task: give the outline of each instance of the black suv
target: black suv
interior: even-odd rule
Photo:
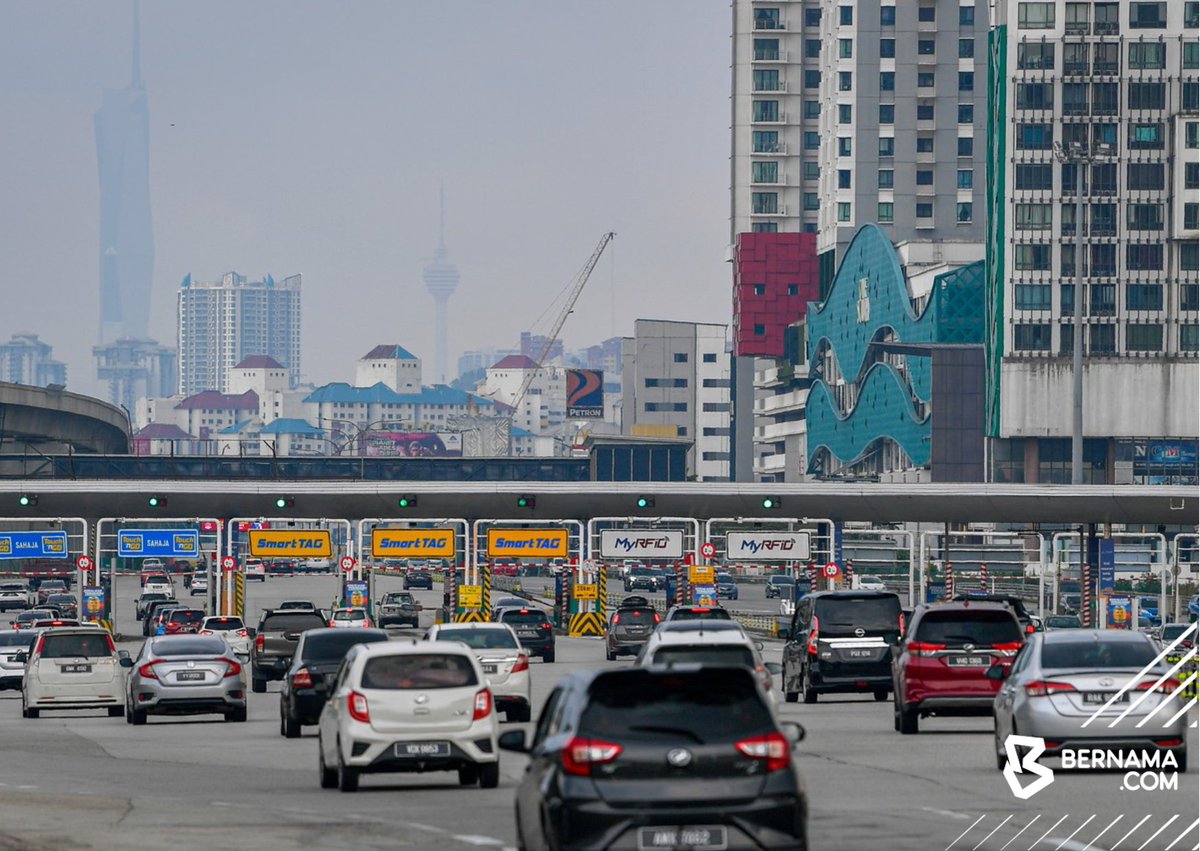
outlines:
[[[325,628],[308,630],[301,635],[280,691],[280,734],[288,738],[300,737],[301,725],[316,725],[327,699],[336,673],[349,649],[358,644],[390,640],[384,629],[341,629]]]
[[[646,598],[641,596],[627,596],[620,603],[610,620],[606,634],[606,658],[611,662],[624,653],[637,654],[661,621],[661,617]]]
[[[508,624],[516,633],[520,643],[530,654],[540,656],[543,662],[550,663],[555,662],[555,635],[548,616],[544,611],[536,608],[504,608],[498,613],[497,622]]]
[[[526,848],[710,848],[803,849],[807,847],[807,798],[792,750],[804,733],[798,724],[778,724],[752,671],[745,668],[689,665],[670,668],[621,668],[575,673],[560,681],[543,708],[531,743],[523,730],[508,731],[499,738],[500,748],[531,754],[516,795],[517,845]]]
[[[1039,630],[1032,614],[1026,607],[1022,598],[1012,595],[968,591],[968,592],[956,594],[952,600],[956,602],[971,601],[1004,603],[1012,609],[1026,636]]]
[[[898,595],[890,592],[839,591],[811,593],[798,601],[793,616],[789,639],[783,650],[782,690],[787,702],[796,702],[801,693],[806,703],[815,703],[820,692],[870,692],[878,702],[887,700],[892,684],[891,669],[892,645],[898,642],[903,628],[902,609]]]
[[[636,590],[643,590],[655,592],[661,589],[659,574],[654,568],[640,567],[631,567],[624,579],[623,586],[627,593]]]
[[[256,693],[266,692],[266,681],[282,679],[290,666],[291,660],[302,633],[307,630],[326,628],[325,620],[319,612],[299,610],[265,610],[259,621],[251,654],[251,678],[252,690]]]

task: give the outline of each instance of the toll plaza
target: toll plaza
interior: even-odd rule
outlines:
[[[677,593],[673,600],[682,592],[681,572],[685,564],[694,563],[698,557],[701,538],[701,523],[693,517],[595,517],[588,520],[588,559],[594,564],[593,571],[597,571],[596,581],[605,585],[598,608],[602,623],[606,623],[609,584],[621,583],[633,567],[652,567],[665,568],[674,572],[675,580],[671,589]],[[572,612],[578,608],[572,605]]]
[[[457,611],[457,576],[459,569],[465,569],[470,551],[468,544],[469,524],[462,518],[364,518],[358,522],[357,533],[359,560],[357,578],[367,581],[367,599],[377,606],[380,596],[376,585],[380,578],[406,576],[410,571],[423,567],[427,569],[435,562],[444,569],[444,611],[452,607]]]
[[[835,523],[825,518],[768,517],[717,517],[705,522],[705,542],[700,552],[706,561],[746,575],[756,576],[781,570],[795,581],[794,599],[820,587],[815,568],[834,562],[836,556],[834,547]]]
[[[220,520],[216,518],[192,517],[142,517],[122,518],[101,518],[96,524],[93,586],[105,589],[106,610],[111,620],[115,620],[116,595],[112,593],[111,578],[120,573],[137,574],[149,567],[170,577],[181,572],[205,571],[209,579],[209,590],[201,607],[209,614],[218,613],[214,574],[223,555]]]
[[[63,578],[69,588],[75,588],[80,619],[87,619],[109,623],[107,604],[99,612],[85,608],[84,588],[100,588],[100,583],[96,582],[89,554],[89,527],[83,518],[19,517],[0,518],[0,579],[23,579],[30,580],[40,577]]]
[[[459,591],[455,620],[487,620],[491,610],[493,576],[498,566],[502,569],[544,569],[555,574],[555,617],[557,626],[565,624],[570,613],[568,584],[577,577],[565,576],[560,566],[567,563],[577,569],[583,558],[586,545],[584,523],[573,519],[553,519],[543,520],[479,519],[472,526],[472,557],[468,562],[463,584]]]
[[[220,586],[221,613],[245,618],[246,560],[253,558],[263,560],[264,574],[285,563],[301,571],[332,571],[335,583],[329,590],[333,602],[331,608],[343,607],[347,598],[346,581],[360,581],[348,576],[342,561],[348,558],[353,569],[355,550],[350,520],[334,518],[238,517],[230,520],[226,527],[228,560],[222,566]],[[320,607],[324,601],[312,601]]]
[[[1047,571],[1047,543],[1044,535],[1038,532],[961,530],[941,531],[925,530],[919,536],[919,562],[922,567],[919,578],[918,599],[923,602],[932,602],[965,594],[1012,594],[1038,600],[1039,616],[1045,607]]]
[[[1114,624],[1120,610],[1128,607],[1129,617],[1122,620],[1135,628],[1161,625],[1164,614],[1180,607],[1179,595],[1171,585],[1176,576],[1169,557],[1166,536],[1160,533],[1108,532],[1080,539],[1079,533],[1058,532],[1051,535],[1047,560],[1047,572],[1052,592],[1046,606],[1053,612],[1077,611],[1086,626],[1105,628]],[[1144,594],[1133,591],[1117,593],[1117,580],[1143,583],[1148,578],[1151,590]],[[1109,598],[1130,596],[1135,595],[1127,607],[1111,603]],[[1154,598],[1155,606],[1143,605],[1143,596]],[[1176,601],[1174,607],[1169,600],[1173,595]],[[1086,558],[1079,558],[1086,548]]]

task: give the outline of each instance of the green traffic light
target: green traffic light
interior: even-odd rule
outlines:
[[[30,506],[32,500],[27,496],[23,495],[19,497],[19,504],[24,507]]]
[[[153,508],[159,507],[165,501],[160,497],[156,496],[152,496],[148,498],[148,505]]]
[[[400,508],[408,508],[415,507],[417,503],[417,498],[414,496],[403,496],[399,498],[398,503]]]
[[[287,507],[287,502],[286,498],[281,497],[276,499],[275,503],[277,508],[282,509]]]
[[[764,509],[771,510],[779,508],[780,504],[778,499],[770,497],[765,497],[762,501],[762,506]]]

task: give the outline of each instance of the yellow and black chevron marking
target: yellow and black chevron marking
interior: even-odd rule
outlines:
[[[1183,665],[1176,674],[1176,680],[1181,683],[1185,681],[1190,677],[1194,677],[1186,688],[1182,689],[1179,693],[1180,697],[1187,699],[1197,696],[1197,680],[1194,676],[1198,669],[1198,658],[1194,651],[1191,654],[1191,663]],[[1167,664],[1173,666],[1184,658],[1181,654],[1173,654],[1165,659]]]
[[[455,613],[454,620],[455,623],[468,623],[485,622],[487,618],[484,612],[477,610],[469,610],[463,612]]]
[[[571,615],[569,625],[568,637],[599,636],[604,636],[603,620],[599,613],[593,612],[586,613],[579,613]]]
[[[481,596],[481,607],[484,612],[491,612],[492,566],[489,562],[480,567],[480,573],[482,589]]]
[[[601,565],[598,571],[598,587],[597,610],[600,617],[602,634],[606,631],[607,617],[607,585],[608,567],[605,565]]]
[[[245,574],[240,572],[235,574],[234,595],[234,610],[233,615],[241,618],[245,618]]]

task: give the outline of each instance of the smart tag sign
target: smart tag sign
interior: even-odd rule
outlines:
[[[200,553],[199,542],[199,535],[196,530],[180,529],[122,529],[117,532],[117,555],[121,557],[143,558],[154,557],[196,556]]]
[[[0,534],[0,560],[31,558],[64,559],[68,557],[66,532],[59,531],[35,532],[17,532]]]

